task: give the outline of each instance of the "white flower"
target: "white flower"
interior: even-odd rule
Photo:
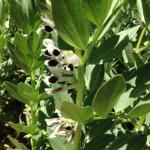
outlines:
[[[46,60],[45,63],[46,66],[48,67],[52,74],[56,76],[56,78],[57,76],[59,80],[62,76],[61,69],[59,62],[56,60]]]
[[[43,45],[46,47],[43,49],[42,50],[43,55],[52,57],[53,55],[54,58],[61,59],[63,56],[63,54],[61,50],[60,50],[55,46],[54,45],[53,41],[50,39],[44,39],[43,41]]]
[[[43,41],[43,45],[47,48],[49,46],[54,46],[54,44],[52,40],[50,39],[44,39]]]
[[[52,127],[50,128],[54,131],[48,136],[51,138],[53,138],[57,136],[65,137],[67,142],[71,141],[74,135],[75,129],[76,131],[77,123],[78,122],[72,121],[74,120],[64,118],[60,116],[59,118],[45,119],[45,120],[47,124],[47,126]]]
[[[66,91],[72,89],[76,88],[76,85],[70,85],[66,86],[63,86],[55,88],[45,88],[45,92],[49,95],[52,95],[57,93]]]
[[[74,66],[79,66],[80,59],[76,54],[71,51],[63,51],[63,52],[65,59],[64,58],[64,63],[68,64],[72,64]]]
[[[79,65],[79,60],[80,60],[78,56],[71,51],[62,51],[56,47],[51,39],[45,39],[44,41],[43,39],[43,44],[45,47],[45,49],[42,49],[42,51],[43,55],[47,56],[51,59],[45,61],[44,64],[47,66],[51,73],[51,76],[47,76],[44,80],[47,85],[52,84],[58,82],[67,83],[71,84],[67,86],[63,86],[56,88],[49,88],[45,89],[46,93],[50,95],[60,92],[62,92],[66,90],[72,89],[76,87],[76,81],[77,81],[74,74],[73,75],[74,67]]]
[[[53,21],[45,18],[41,18],[44,23],[44,25],[50,26],[51,28],[55,29],[55,26]]]

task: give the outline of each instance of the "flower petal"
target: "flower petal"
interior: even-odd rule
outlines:
[[[43,44],[46,48],[47,47],[51,45],[54,45],[53,41],[50,39],[45,39],[43,40]]]
[[[76,54],[71,51],[63,51],[65,57],[64,62],[65,63],[66,62],[68,64],[72,64],[74,66],[79,66],[80,59]]]

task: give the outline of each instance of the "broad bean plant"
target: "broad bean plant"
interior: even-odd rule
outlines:
[[[0,149],[39,150],[144,150],[148,150],[150,147],[150,61],[150,0],[46,0],[0,0],[0,68],[1,72],[0,77],[0,123],[11,130],[10,133],[0,136]]]

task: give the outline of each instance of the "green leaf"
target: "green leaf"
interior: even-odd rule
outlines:
[[[0,42],[1,40],[0,45],[0,65],[2,62],[3,57],[4,49],[7,43],[7,39],[5,35],[0,35]]]
[[[124,37],[128,35],[130,41],[131,40],[135,37],[135,34],[136,36],[138,29],[139,31],[140,26],[139,25],[134,27],[133,27],[122,31],[116,34],[122,37],[119,38],[123,39]]]
[[[106,0],[108,1],[104,0],[84,0],[83,2],[85,10],[85,13],[90,21],[97,25],[97,26],[102,27],[102,26],[104,23],[106,19],[107,18],[112,5],[113,0]]]
[[[10,136],[8,136],[8,138],[15,147],[17,149],[24,150],[28,150],[28,149],[24,144],[19,142],[17,139],[13,138]]]
[[[149,25],[150,21],[150,14],[149,16],[150,12],[150,0],[137,0],[137,5],[139,13],[140,16],[142,21],[148,25]]]
[[[2,18],[3,6],[3,0],[0,0],[0,21]]]
[[[101,62],[99,61],[108,62],[110,61],[119,55],[124,49],[127,45],[129,41],[129,40],[128,36],[125,36],[122,40],[122,37],[118,35],[115,35],[108,39],[103,43],[102,43],[100,47],[94,49],[91,53],[89,57],[88,63],[89,62],[91,64],[98,64]]]
[[[104,118],[108,115],[117,103],[119,100],[120,96],[124,93],[125,89],[125,82],[124,78],[120,75],[118,75],[114,77],[101,86],[97,92],[93,100],[93,105],[92,103],[94,111],[101,117]]]
[[[141,116],[143,116],[150,112],[150,108],[149,110],[150,106],[150,102],[146,102],[148,101],[144,102],[143,101],[141,102],[134,107],[129,113],[128,116],[132,118],[137,118]]]
[[[116,113],[117,112],[121,111],[125,109],[129,106],[133,104],[133,103],[136,99],[137,98],[130,97],[130,96],[132,89],[129,89],[129,90],[122,94],[119,100],[115,106],[114,108]]]
[[[85,104],[86,104],[91,106],[92,100],[99,87],[102,83],[104,76],[104,65],[88,65],[86,68],[85,76],[85,80],[86,86],[88,91],[86,101],[85,99]]]
[[[79,107],[76,105],[72,103],[65,101],[62,105],[60,109],[61,113],[63,116],[63,117],[71,119],[75,121],[77,121],[81,123],[83,123],[91,118],[92,118],[93,114],[92,108],[89,106],[83,107]]]
[[[72,46],[78,48],[85,50],[87,47],[88,42],[89,38],[89,23],[85,15],[82,4],[82,0],[52,0],[52,8],[54,21],[59,34],[64,40],[65,41]]]
[[[32,58],[32,50],[31,52],[28,46],[27,37],[24,36],[19,33],[17,33],[15,37],[15,45],[14,45],[10,43],[9,44],[10,50],[9,48],[11,56],[17,66],[23,69],[29,74],[31,74]]]
[[[136,79],[135,84],[132,85],[134,88],[131,94],[132,97],[137,97],[141,95],[139,94],[142,94],[146,89],[150,88],[150,71],[149,66],[150,68],[150,63],[146,63],[146,64],[134,72],[133,76],[129,79],[132,80],[135,78]]]
[[[90,138],[94,138],[93,137],[101,135],[105,133],[113,126],[114,122],[114,121],[111,120],[113,119],[102,119],[100,120],[96,120],[92,121],[87,124],[88,132]]]
[[[0,0],[0,26],[4,26],[6,20],[8,16],[8,8],[7,1],[3,0]]]
[[[38,29],[41,22],[40,16],[38,12],[37,14],[37,10],[34,6],[34,4],[35,2],[31,0],[23,0],[19,1],[15,0],[9,0],[10,12],[12,18],[17,26],[25,33],[29,33],[33,30],[34,30]]]
[[[30,134],[32,135],[37,133],[37,131],[36,126],[29,126],[21,124],[17,124],[12,122],[8,122],[9,127],[10,126],[17,131],[25,133]]]
[[[20,5],[21,5],[23,13],[26,14],[24,15],[28,17],[28,20],[30,16],[30,12],[34,11],[33,10],[31,0],[22,0]]]
[[[29,23],[27,17],[28,16],[25,16],[19,3],[17,2],[15,1],[17,0],[9,0],[9,5],[10,3],[9,7],[10,5],[10,13],[15,22],[24,32],[28,33],[30,29],[29,30],[30,26],[29,28]]]
[[[30,48],[27,48],[31,51],[32,51],[33,60],[34,59],[36,59],[40,56],[42,45],[43,47],[42,42],[43,38],[42,40],[41,37],[38,35],[40,34],[38,34],[34,31],[33,31],[29,34],[28,39],[27,43],[28,41],[28,47]]]
[[[18,85],[17,92],[18,90],[18,94],[19,92],[21,96],[28,100],[29,100],[30,104],[31,105],[37,102],[38,96],[39,96],[38,92],[29,85],[30,84],[24,83],[19,83]]]
[[[133,135],[128,134],[126,135],[122,135],[118,137],[117,138],[117,139],[113,141],[109,147],[108,146],[107,150],[136,150],[134,149],[138,150],[142,150],[144,147],[146,143],[146,136],[145,134]]]
[[[138,135],[134,135],[129,142],[127,148],[127,150],[136,150],[134,149],[139,150],[144,149],[144,148],[146,144],[147,138],[145,134],[140,134]]]
[[[100,135],[93,138],[87,143],[86,142],[84,150],[92,150],[90,149],[95,150],[100,150],[105,148],[109,143],[115,139],[115,136],[110,134],[103,134],[105,135]]]
[[[25,104],[30,105],[30,101],[29,100],[24,98],[21,94],[22,93],[18,93],[18,87],[15,85],[9,82],[5,82],[5,85],[10,95],[15,98],[21,102]]]
[[[9,43],[9,46],[10,54],[16,65],[21,68],[25,70],[25,72],[29,75],[31,75],[31,72],[33,72],[42,65],[42,61],[40,59],[39,60],[42,46],[42,39],[44,38],[35,32],[33,31],[27,36],[23,35],[19,33],[18,32],[15,36],[15,44],[13,44]]]
[[[129,42],[129,40],[130,40],[134,37],[138,30],[140,26],[138,26],[119,32],[118,34],[113,36],[109,38],[105,41],[97,48],[93,49],[93,50],[90,55],[89,58],[89,63],[93,64],[97,64],[101,61],[106,62],[108,62],[117,57],[118,57],[119,54],[121,54],[121,52],[125,49]]]

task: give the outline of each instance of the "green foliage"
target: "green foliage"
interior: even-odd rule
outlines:
[[[119,75],[114,77],[113,78],[101,86],[98,90],[93,100],[93,108],[94,110],[97,114],[98,115],[103,118],[105,118],[111,111],[117,103],[118,102],[120,97],[123,93],[125,90],[125,82],[122,76]]]
[[[37,133],[36,126],[28,126],[20,124],[16,124],[12,122],[7,123],[13,128],[18,131],[21,132],[25,133],[30,134],[32,135]]]
[[[34,90],[31,86],[25,83],[21,83],[17,85],[17,86],[11,83],[7,82],[5,82],[6,87],[11,96],[23,103],[29,105],[29,106],[34,105],[34,102],[35,104],[38,97],[38,92]]]
[[[12,147],[8,140],[14,145],[16,149],[47,150],[97,150],[101,149],[108,150],[145,150],[149,149],[150,115],[150,56],[150,34],[149,27],[150,19],[149,14],[150,0],[144,0],[77,0],[0,0],[0,134],[0,149],[6,149],[5,145]],[[52,77],[57,80],[56,83],[52,83]],[[14,130],[21,134],[16,136]],[[56,67],[51,61],[57,63]],[[17,137],[16,139],[11,137]]]
[[[106,0],[108,1],[102,0],[94,0],[92,1],[88,0],[84,0],[83,3],[84,3],[85,11],[86,14],[89,20],[95,24],[100,27],[102,27],[107,18],[112,5],[112,2],[114,1],[110,0]]]
[[[40,19],[38,14],[37,13],[37,9],[36,11],[33,9],[33,5],[32,1],[28,0],[26,1],[24,0],[20,2],[15,0],[9,0],[11,17],[13,18],[17,26],[19,26],[19,27],[23,32],[28,33],[32,31],[32,30],[36,30],[39,26],[40,22],[39,18]]]
[[[67,43],[76,48],[80,48],[81,49],[86,50],[89,38],[89,22],[88,22],[86,17],[85,17],[81,0],[75,0],[77,1],[71,0],[52,0],[52,6],[53,16],[55,23],[56,27],[58,31],[61,36]],[[60,5],[57,4],[59,3]]]
[[[13,143],[15,145],[16,149],[27,150],[29,149],[24,145],[24,144],[19,142],[19,141],[14,138],[13,138],[10,136],[8,137],[12,144]]]
[[[150,104],[149,102],[141,102],[133,108],[129,113],[129,117],[133,118],[137,118],[145,115],[150,112],[149,108]]]
[[[27,74],[31,75],[42,63],[39,59],[41,51],[42,43],[41,45],[42,39],[37,33],[33,31],[27,36],[21,35],[23,34],[17,33],[15,36],[15,44],[9,43],[10,53],[11,56],[14,61],[18,67],[19,67],[25,70]]]
[[[82,124],[86,121],[87,121],[92,118],[93,114],[92,108],[88,106],[86,107],[82,107],[82,108],[75,105],[75,104],[68,102],[64,102],[61,107],[60,109],[61,111],[62,116],[66,118],[72,119],[72,120],[80,122]]]
[[[149,25],[150,21],[150,15],[149,17],[150,9],[150,1],[148,0],[137,0],[137,5],[141,19],[142,21],[148,25]]]

